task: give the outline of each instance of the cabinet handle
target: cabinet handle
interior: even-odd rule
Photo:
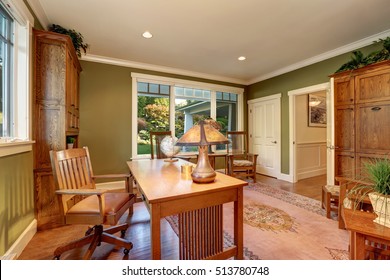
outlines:
[[[370,109],[373,111],[377,111],[381,110],[381,107],[374,107]]]
[[[353,100],[355,99],[350,99],[351,102],[355,101]]]

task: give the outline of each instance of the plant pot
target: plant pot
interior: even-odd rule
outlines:
[[[374,211],[377,216],[378,217],[374,219],[374,222],[387,227],[390,227],[390,196],[388,196],[382,195],[376,192],[372,192],[368,194]]]
[[[67,146],[68,149],[72,149],[74,145],[74,143],[68,143]]]

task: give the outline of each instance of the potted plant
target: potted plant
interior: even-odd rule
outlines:
[[[374,212],[376,213],[377,217],[374,221],[375,222],[390,228],[390,159],[378,159],[371,163],[365,164],[365,169],[367,173],[369,181],[373,183],[372,187],[373,191],[368,193],[368,195],[372,204]]]
[[[348,195],[349,199],[354,198],[354,205],[358,205],[363,202],[364,198],[368,197],[371,203],[373,210],[377,216],[373,221],[377,223],[390,228],[390,160],[386,158],[382,159],[375,159],[374,161],[365,163],[364,166],[365,177],[364,181],[369,182],[368,184],[362,183],[358,184],[353,188],[351,190]]]
[[[74,137],[67,137],[67,147],[68,149],[72,149],[76,140]]]
[[[86,51],[89,46],[89,45],[84,43],[83,39],[84,39],[82,34],[78,32],[73,29],[67,29],[59,25],[53,24],[51,25],[49,29],[50,31],[70,36],[72,40],[73,45],[76,51],[78,57],[81,57],[81,51],[82,49],[85,55]]]

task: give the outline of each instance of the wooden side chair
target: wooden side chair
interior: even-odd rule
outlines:
[[[161,150],[161,141],[167,136],[172,136],[172,135],[171,131],[150,131],[150,137],[151,155],[151,159],[160,159],[167,158],[167,157]]]
[[[82,148],[70,149],[59,151],[50,151],[50,156],[56,187],[56,194],[58,197],[62,221],[65,224],[76,224],[95,225],[87,230],[85,236],[57,248],[54,253],[54,258],[59,259],[61,254],[72,249],[82,247],[87,244],[90,244],[82,259],[90,259],[97,246],[102,242],[106,242],[124,248],[124,254],[128,254],[134,245],[129,241],[123,238],[126,231],[129,225],[125,224],[117,225],[119,219],[128,209],[130,215],[132,212],[132,207],[135,201],[135,196],[129,188],[129,174],[116,174],[110,175],[94,176],[92,169],[88,148]],[[95,177],[104,178],[121,178],[125,180],[126,188],[126,192],[111,192],[95,188]],[[114,236],[116,232],[121,232],[121,237]],[[110,225],[113,227],[103,228],[103,225]]]
[[[340,186],[338,185],[324,185],[322,188],[322,203],[321,205],[324,210],[325,208],[326,214],[326,216],[329,220],[332,211],[338,213],[339,202],[340,190]]]
[[[242,176],[253,179],[253,182],[256,182],[256,167],[258,154],[253,154],[248,152],[248,135],[246,131],[227,131],[227,137],[230,142],[227,146],[228,159],[228,172],[230,176],[238,177]]]

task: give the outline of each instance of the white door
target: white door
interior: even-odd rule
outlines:
[[[257,173],[278,178],[280,175],[280,169],[281,155],[280,151],[281,147],[280,142],[280,101],[281,95],[277,94],[269,97],[261,98],[249,101],[249,115],[248,119],[249,131],[249,141],[250,151],[258,154],[257,167]]]

